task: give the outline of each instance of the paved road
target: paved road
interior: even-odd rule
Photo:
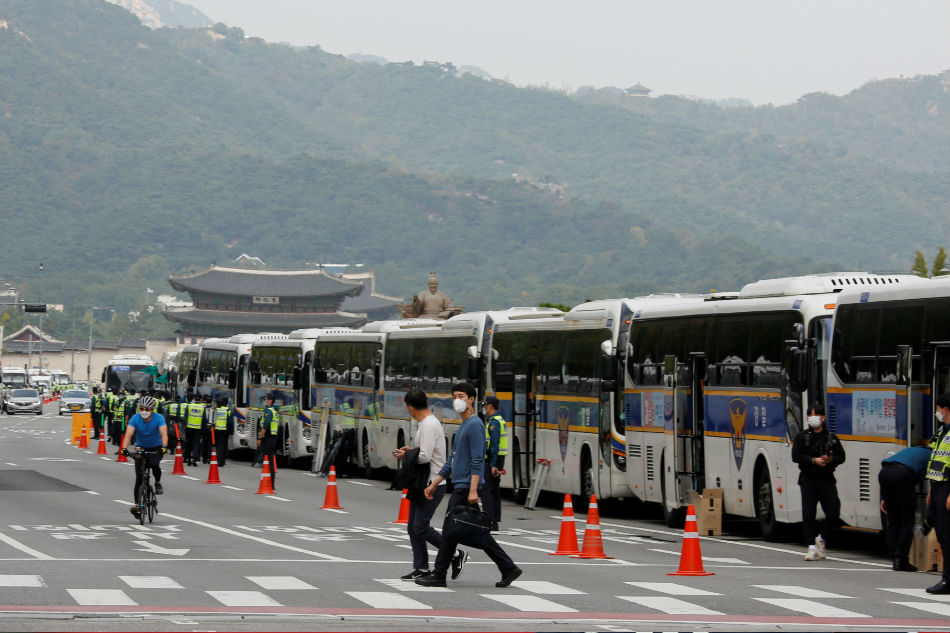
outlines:
[[[411,567],[405,526],[395,525],[400,496],[378,480],[342,479],[337,486],[343,511],[321,510],[327,483],[303,470],[279,469],[276,495],[256,495],[261,472],[236,459],[220,469],[221,485],[207,484],[208,467],[190,468],[186,476],[170,476],[172,460],[165,460],[165,490],[155,522],[141,527],[129,514],[133,467],[96,454],[96,442],[87,452],[67,444],[68,418],[57,417],[52,404],[44,416],[0,417],[0,562],[0,630],[359,630],[815,630],[937,630],[950,628],[950,600],[923,592],[938,576],[892,572],[871,538],[849,533],[825,562],[805,563],[801,546],[761,542],[740,522],[725,537],[701,539],[707,577],[668,576],[678,566],[682,534],[653,519],[633,519],[623,508],[602,515],[604,546],[610,560],[583,560],[553,555],[560,527],[560,509],[554,502],[533,512],[507,504],[498,539],[526,573],[510,589],[496,589],[497,569],[477,552],[458,580],[444,589],[423,588],[397,579]],[[578,516],[578,536],[583,538],[584,516]]]

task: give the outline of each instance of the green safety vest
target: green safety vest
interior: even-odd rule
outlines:
[[[192,403],[187,406],[187,412],[186,427],[189,429],[201,429],[205,410],[205,405],[202,403]]]
[[[117,414],[121,412],[123,399],[114,394],[110,397],[110,403],[113,414]]]
[[[945,423],[943,429],[939,434],[935,436],[931,442],[931,447],[932,451],[930,460],[927,468],[926,479],[936,482],[943,482],[950,481],[950,423]]]
[[[508,452],[508,436],[506,430],[506,423],[500,414],[496,413],[489,420],[497,420],[499,424],[499,436],[498,457],[506,456]],[[486,458],[488,453],[488,445],[490,441],[489,426],[488,424],[485,425],[486,441]]]
[[[341,424],[341,428],[345,430],[350,429],[356,429],[358,425],[355,408],[344,402],[340,407]]]
[[[229,409],[226,407],[219,407],[215,409],[215,431],[226,431],[229,414]]]
[[[168,411],[169,417],[173,418],[177,418],[178,414],[179,403],[174,401],[169,404],[167,409]]]
[[[260,420],[259,428],[260,428],[260,437],[269,436],[277,437],[279,421],[277,410],[272,407],[266,407],[263,411]],[[265,427],[267,415],[269,411],[271,416],[269,427],[269,433],[265,434]]]

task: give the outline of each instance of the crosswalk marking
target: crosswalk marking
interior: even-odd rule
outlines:
[[[248,576],[247,579],[265,589],[274,590],[295,590],[318,589],[304,581],[292,576]]]
[[[242,606],[254,607],[277,606],[284,606],[263,593],[255,591],[206,591],[206,593],[220,602],[224,605],[233,607]]]
[[[673,595],[678,595],[682,596],[689,595],[699,596],[704,595],[721,595],[721,594],[701,589],[692,588],[678,583],[656,582],[640,582],[626,581],[625,584],[636,586],[641,588]]]
[[[538,594],[553,595],[584,595],[588,592],[585,592],[547,581],[514,581],[511,585],[520,589]]]
[[[924,588],[879,588],[883,591],[886,591],[923,599],[944,601],[943,595],[935,594],[928,594]]]
[[[160,589],[183,589],[184,587],[174,580],[165,576],[119,576],[120,579],[133,588]]]
[[[752,585],[752,587],[774,591],[804,598],[828,598],[853,599],[853,597],[802,586],[780,585]]]
[[[733,558],[720,558],[703,556],[703,562],[712,562],[724,564],[734,564],[749,565],[750,563],[741,559]],[[650,551],[678,556],[681,556],[681,552],[676,551],[672,551],[656,548],[649,548]]]
[[[859,613],[838,608],[811,600],[801,599],[767,598],[753,598],[756,600],[784,608],[790,610],[800,612],[812,617],[871,617],[866,614]]]
[[[40,575],[4,575],[0,574],[0,587],[43,587],[47,586]]]
[[[415,584],[414,582],[404,581],[400,579],[375,579],[376,583],[377,581],[394,589],[405,592],[409,591],[418,592],[452,592],[453,590],[446,587],[428,587]]]
[[[705,607],[675,598],[662,596],[617,596],[618,598],[669,614],[680,615],[723,615],[721,612],[709,609]]]
[[[432,609],[432,607],[412,599],[400,594],[385,592],[344,592],[348,595],[374,608],[387,609]]]
[[[894,602],[892,603],[924,611],[932,615],[942,615],[950,617],[950,604],[935,602]]]
[[[98,605],[121,606],[135,606],[138,604],[121,590],[103,589],[67,589],[67,591],[79,605]]]
[[[573,612],[577,612],[577,609],[571,608],[537,596],[509,594],[480,594],[485,598],[495,600],[521,611],[554,612],[566,613]]]

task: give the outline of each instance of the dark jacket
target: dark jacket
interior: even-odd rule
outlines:
[[[420,449],[416,447],[407,450],[400,461],[399,468],[396,473],[390,489],[407,490],[407,498],[411,501],[420,501],[424,499],[424,490],[429,480],[429,463],[421,464],[418,461]]]
[[[836,467],[845,462],[845,452],[838,437],[825,426],[820,432],[816,432],[809,428],[796,436],[792,450],[792,460],[798,464],[801,472],[799,479],[799,484],[804,477],[813,478],[833,478],[833,474]],[[824,467],[812,463],[812,459],[828,454],[832,455],[832,461]]]

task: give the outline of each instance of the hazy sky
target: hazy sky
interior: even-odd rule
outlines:
[[[658,94],[695,95],[710,98],[744,97],[755,103],[786,104],[811,91],[845,94],[874,78],[934,74],[950,68],[950,1],[941,0],[332,0],[180,0],[201,10],[213,20],[242,28],[248,36],[298,45],[319,45],[329,53],[369,53],[395,61],[436,61],[476,66],[518,85],[546,85],[573,90],[583,85],[627,87],[640,82]]]

